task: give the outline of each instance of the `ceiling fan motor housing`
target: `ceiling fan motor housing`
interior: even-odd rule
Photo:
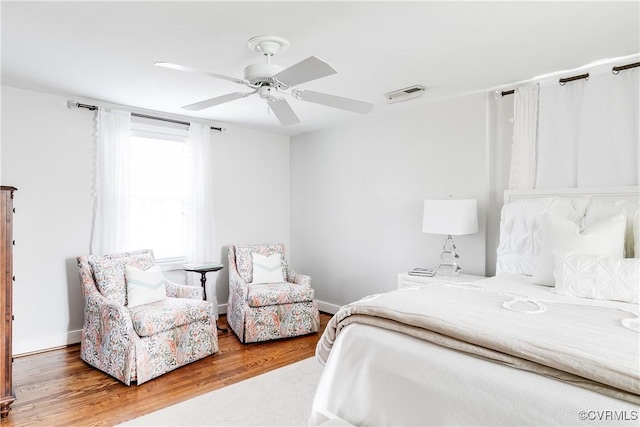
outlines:
[[[253,64],[244,68],[244,79],[249,82],[250,85],[255,86],[261,86],[264,84],[276,85],[276,80],[272,77],[279,72],[285,69],[285,67],[276,64],[268,63],[261,63],[257,64]]]

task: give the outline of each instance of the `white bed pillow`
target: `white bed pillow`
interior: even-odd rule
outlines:
[[[141,270],[130,265],[125,265],[125,274],[127,289],[127,307],[133,307],[167,299],[166,288],[163,275],[160,267],[156,265],[151,267],[146,270]]]
[[[564,253],[556,251],[555,255],[556,267],[554,274],[556,280],[555,291],[560,294],[601,300],[622,301],[638,304],[640,299],[640,258],[618,258],[599,256],[584,255],[576,252]]]
[[[620,212],[625,212],[627,221],[625,233],[625,257],[634,257],[633,229],[634,213],[640,209],[640,205],[638,200],[634,200],[624,199],[620,200],[598,199],[591,199],[581,223],[583,228],[587,227],[591,224],[600,220],[614,215]]]
[[[624,254],[626,216],[623,211],[611,217],[602,219],[593,223],[581,230],[579,225],[567,219],[552,213],[544,214],[540,235],[540,252],[536,259],[536,266],[531,281],[537,284],[548,286],[554,286],[554,272],[555,266],[554,251],[558,250],[566,252],[578,252],[589,255],[616,257],[622,258]]]
[[[253,271],[253,284],[278,283],[285,282],[283,275],[282,264],[282,255],[279,253],[274,253],[268,257],[257,253],[252,253]]]

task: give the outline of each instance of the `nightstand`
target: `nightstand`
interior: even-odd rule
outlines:
[[[419,286],[419,287],[426,286],[430,283],[441,281],[466,282],[474,282],[485,278],[484,276],[480,276],[464,274],[461,274],[457,276],[446,276],[437,274],[433,277],[417,276],[413,276],[406,273],[400,273],[398,276],[398,289],[403,289],[405,288]]]

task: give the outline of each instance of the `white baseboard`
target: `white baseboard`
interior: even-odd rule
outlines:
[[[320,311],[328,313],[333,315],[337,313],[337,312],[341,307],[341,306],[321,301],[317,300],[316,301],[317,303]]]
[[[228,304],[224,303],[226,304],[219,304],[218,307],[218,313],[221,314],[226,314],[227,312],[227,308]]]
[[[82,330],[68,331],[68,333],[20,341],[14,341],[12,344],[13,356],[17,357],[40,352],[51,350],[73,344],[81,343]],[[339,310],[341,306],[317,300],[316,301],[320,311],[334,315]],[[218,304],[218,310],[219,314],[227,314],[227,304]]]
[[[75,330],[64,334],[60,334],[49,336],[20,341],[14,341],[12,344],[12,352],[14,357],[22,356],[26,355],[50,350],[66,346],[72,344],[78,344],[81,340],[82,330]]]

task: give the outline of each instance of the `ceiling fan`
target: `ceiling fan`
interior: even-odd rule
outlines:
[[[301,89],[293,89],[294,86],[337,73],[329,64],[314,56],[308,58],[287,68],[271,63],[271,56],[283,51],[290,46],[289,41],[281,37],[273,36],[260,36],[251,38],[247,46],[266,57],[266,63],[251,64],[245,67],[243,79],[228,76],[200,69],[167,62],[157,62],[153,65],[176,70],[205,75],[245,85],[254,90],[247,92],[235,92],[205,100],[181,107],[186,110],[197,111],[257,94],[263,99],[267,101],[268,105],[282,125],[291,125],[301,122],[287,101],[278,94],[288,95],[296,99],[358,113],[365,114],[369,113],[373,107],[372,103],[319,92]]]

